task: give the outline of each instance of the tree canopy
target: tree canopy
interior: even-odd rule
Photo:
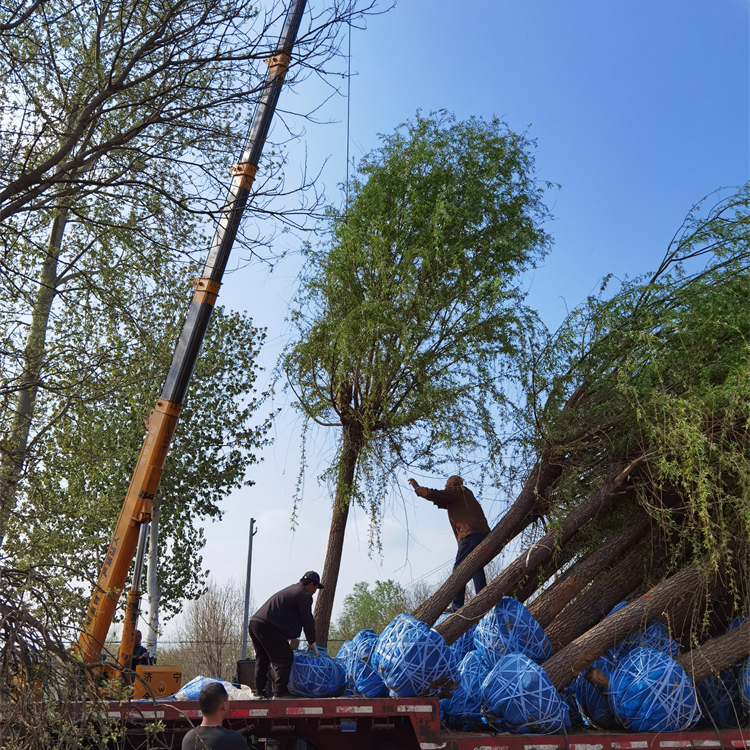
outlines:
[[[329,475],[336,486],[331,537],[323,576],[328,584],[317,600],[316,615],[321,632],[327,633],[349,502],[362,501],[374,521],[379,517],[381,499],[394,464],[432,469],[446,460],[461,464],[481,446],[492,457],[498,454],[497,406],[503,403],[502,384],[526,328],[534,325],[534,315],[523,307],[520,275],[545,255],[551,242],[543,227],[548,215],[533,170],[532,143],[500,122],[472,118],[461,123],[445,112],[426,117],[420,115],[383,138],[381,146],[363,159],[349,187],[352,202],[342,211],[330,209],[327,242],[306,249],[307,265],[292,317],[296,338],[286,349],[281,365],[306,420],[340,430],[338,458]]]

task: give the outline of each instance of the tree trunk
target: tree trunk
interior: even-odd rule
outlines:
[[[529,570],[545,564],[555,554],[555,550],[565,545],[584,523],[610,507],[621,495],[630,474],[642,459],[636,459],[611,479],[596,493],[582,503],[553,530],[548,533],[513,562],[481,591],[459,610],[458,616],[449,617],[434,628],[444,637],[448,645],[452,643],[476,622],[504,596],[508,595]]]
[[[355,420],[343,425],[343,433],[340,463],[326,556],[321,578],[325,588],[318,591],[315,609],[315,623],[318,646],[327,646],[328,637],[343,548],[346,526],[351,499],[351,495],[358,457],[362,446],[362,428]]]
[[[700,646],[679,657],[677,661],[691,678],[696,683],[729,667],[739,660],[750,654],[750,620],[722,636],[708,640]]]
[[[42,265],[38,289],[32,311],[30,324],[23,356],[23,364],[15,410],[15,415],[0,464],[0,549],[4,542],[8,522],[16,506],[17,487],[23,473],[38,388],[41,378],[49,318],[53,302],[57,292],[57,267],[65,228],[69,211],[68,207],[62,207],[58,211],[51,224],[47,254]]]
[[[640,586],[647,575],[649,541],[645,540],[626,554],[622,561],[562,611],[544,630],[555,652],[561,649],[586,632],[610,612],[612,608]]]
[[[667,608],[687,597],[692,599],[705,583],[703,568],[695,562],[664,581],[652,589],[646,594],[609,617],[575,640],[545,662],[543,666],[556,689],[560,690],[585,668],[629,634],[645,626],[654,619],[663,620],[663,614]]]
[[[148,650],[151,657],[155,658],[157,654],[157,647],[159,620],[159,601],[160,595],[157,576],[158,564],[159,518],[159,502],[155,500],[152,506],[152,517],[149,530],[148,565],[147,576],[147,593],[148,597],[147,630],[144,646]]]
[[[548,508],[545,498],[547,489],[561,476],[562,467],[552,461],[552,447],[547,443],[536,466],[527,480],[521,492],[506,514],[482,542],[453,572],[446,582],[413,613],[415,617],[431,626],[435,623],[445,608],[480,568],[482,568],[502,551],[508,542],[514,538],[528,526],[543,516]]]
[[[643,513],[617,534],[608,539],[593,553],[570,568],[533,603],[529,607],[529,611],[537,622],[544,628],[551,624],[557,615],[595,578],[623,556],[627,550],[647,535],[650,524],[649,517]]]
[[[555,574],[561,568],[568,564],[574,556],[574,552],[569,546],[555,552],[549,561],[533,570],[521,580],[517,586],[513,589],[510,595],[523,603],[529,598]]]

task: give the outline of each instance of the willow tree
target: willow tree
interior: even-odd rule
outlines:
[[[471,119],[460,122],[447,113],[417,117],[382,139],[382,145],[364,158],[349,186],[351,200],[346,212],[330,211],[327,242],[306,249],[306,267],[292,316],[297,338],[287,346],[281,365],[306,420],[338,430],[338,451],[328,475],[335,487],[330,534],[323,574],[326,587],[318,596],[315,614],[320,641],[327,638],[349,509],[353,501],[361,503],[375,520],[380,516],[380,499],[396,464],[432,470],[443,461],[458,462],[481,446],[490,456],[497,455],[500,441],[497,404],[504,402],[500,386],[512,363],[519,336],[536,322],[523,306],[519,275],[547,253],[549,238],[542,227],[547,214],[533,170],[532,143],[497,120]]]

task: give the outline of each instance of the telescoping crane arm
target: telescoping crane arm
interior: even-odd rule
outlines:
[[[276,51],[266,62],[269,67],[263,93],[255,111],[241,161],[231,167],[233,179],[202,275],[193,282],[195,290],[161,395],[150,415],[145,439],[113,534],[92,595],[79,641],[79,651],[86,664],[99,661],[107,634],[137,546],[141,527],[151,521],[152,504],[184,398],[204,337],[256,172],[297,36],[306,0],[292,0]],[[136,594],[140,582],[134,580],[133,588]]]

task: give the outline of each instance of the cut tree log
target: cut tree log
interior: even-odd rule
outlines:
[[[533,603],[528,608],[535,620],[545,629],[557,616],[595,577],[615,564],[632,547],[647,536],[650,526],[650,518],[645,513],[640,515],[618,533],[608,539],[592,554],[576,563],[564,573]]]
[[[454,570],[449,578],[434,594],[415,610],[414,617],[432,626],[461,589],[465,587],[474,574],[502,552],[507,543],[513,539],[532,523],[541,518],[548,511],[547,490],[559,479],[563,467],[554,461],[551,446],[546,444],[538,462],[515,501],[499,522],[472,553]]]
[[[750,655],[750,620],[721,636],[709,640],[678,658],[677,661],[696,684],[702,680],[731,666],[744,657]]]
[[[559,527],[549,532],[514,561],[499,575],[459,610],[456,616],[449,617],[434,627],[450,645],[456,640],[488,611],[499,602],[502,597],[508,595],[528,571],[546,563],[554,555],[556,550],[564,546],[581,527],[585,523],[612,506],[622,495],[630,474],[644,459],[641,457],[631,462],[608,481],[604,485],[600,490],[580,504],[576,509],[560,522]]]
[[[620,562],[565,608],[545,630],[555,652],[566,646],[591,628],[610,612],[615,605],[627,598],[629,593],[638,589],[646,577],[648,570],[650,545],[648,540],[644,540],[641,544],[630,550]]]
[[[642,628],[655,619],[662,621],[668,608],[686,597],[694,598],[697,592],[705,591],[705,573],[701,565],[693,563],[656,586],[646,594],[607,618],[555,654],[542,665],[556,689],[560,690],[582,671],[630,633]]]

